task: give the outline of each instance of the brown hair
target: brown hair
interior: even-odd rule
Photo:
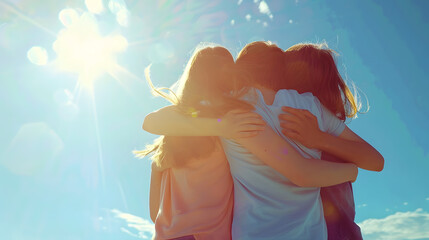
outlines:
[[[329,49],[326,43],[319,44],[305,43],[301,43],[292,46],[285,51],[284,80],[280,82],[277,90],[283,88],[294,89],[301,93],[306,92],[310,92],[319,99],[321,103],[339,118],[344,121],[346,117],[353,118],[359,110],[355,97],[341,76],[338,70],[333,56],[335,53],[333,50]]]
[[[247,44],[239,53],[236,60],[237,67],[241,72],[241,79],[240,77],[241,87],[248,86],[262,86],[271,89],[275,89],[279,81],[282,81],[283,77],[282,69],[284,66],[284,54],[283,50],[273,43],[268,41],[258,41]]]

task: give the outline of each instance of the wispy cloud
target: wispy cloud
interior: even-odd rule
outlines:
[[[395,240],[418,239],[424,239],[429,238],[429,213],[424,211],[420,208],[412,212],[397,212],[382,219],[368,219],[358,224],[361,228],[364,239],[369,240]]]
[[[267,3],[264,0],[259,3],[259,9],[260,13],[268,15],[271,20],[273,17],[273,15],[272,15],[269,7]]]
[[[150,221],[134,215],[127,213],[122,212],[116,209],[112,209],[110,213],[113,213],[116,218],[123,220],[125,224],[121,227],[121,231],[122,231],[127,234],[137,238],[146,239],[150,239],[154,233],[154,224],[150,222]]]

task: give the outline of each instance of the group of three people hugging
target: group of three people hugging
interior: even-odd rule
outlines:
[[[354,94],[342,78],[336,66],[334,52],[324,44],[299,43],[284,51],[272,42],[258,41],[246,45],[239,53],[235,61],[230,52],[226,48],[216,45],[208,45],[197,47],[178,82],[176,92],[155,87],[150,79],[148,67],[145,73],[153,92],[168,99],[173,104],[146,115],[143,125],[144,130],[161,136],[143,150],[134,152],[140,158],[152,153],[152,167],[150,189],[150,215],[155,224],[154,239],[241,240],[255,239],[280,240],[328,240],[362,239],[360,228],[354,221],[355,211],[351,183],[356,180],[359,168],[374,171],[382,171],[385,161],[380,153],[346,126],[344,120],[355,117],[359,110],[359,105]]]

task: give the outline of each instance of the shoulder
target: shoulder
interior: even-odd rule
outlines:
[[[311,92],[299,93],[295,90],[293,89],[281,89],[276,93],[276,97],[286,97],[303,99],[307,99],[311,101],[312,101],[315,99],[317,99]]]
[[[303,93],[299,94],[296,90],[290,89],[281,89],[283,90],[279,90],[276,94],[276,102],[278,105],[282,105],[303,109],[311,109],[315,107],[316,108],[320,107],[320,103],[318,99],[310,92]]]

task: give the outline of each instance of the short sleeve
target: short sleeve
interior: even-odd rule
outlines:
[[[346,126],[344,122],[334,115],[332,112],[322,105],[321,106],[321,113],[322,123],[326,132],[333,135],[338,136],[344,131],[345,127]]]

